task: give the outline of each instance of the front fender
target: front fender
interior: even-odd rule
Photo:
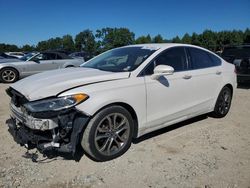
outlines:
[[[102,82],[88,85],[73,89],[60,94],[60,96],[69,95],[77,93],[85,93],[90,97],[85,101],[75,107],[84,113],[89,116],[92,116],[101,109],[106,106],[115,103],[123,103],[131,106],[136,113],[138,121],[138,126],[140,127],[146,124],[146,91],[145,87],[144,78],[140,77],[135,78],[123,79],[119,80]]]

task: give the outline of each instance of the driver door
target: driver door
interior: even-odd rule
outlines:
[[[154,59],[146,68],[144,72],[145,76],[144,76],[146,88],[147,98],[147,121],[146,128],[152,129],[157,129],[165,126],[166,124],[184,120],[187,119],[187,115],[191,112],[189,110],[192,106],[192,97],[194,94],[192,91],[192,80],[190,76],[190,71],[187,70],[187,60],[185,50],[183,47],[173,47],[163,52]],[[158,65],[163,65],[168,65],[174,68],[174,72],[172,75],[162,76],[157,79],[152,79],[153,69]]]

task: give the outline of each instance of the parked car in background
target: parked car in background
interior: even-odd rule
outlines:
[[[12,56],[5,54],[7,53],[0,52],[0,59],[6,58],[7,59],[17,59],[17,57]]]
[[[236,66],[237,78],[238,83],[249,82],[250,82],[250,45],[240,45],[238,46],[231,46],[225,47],[222,53],[222,58]]]
[[[19,58],[21,61],[27,61],[28,60],[39,53],[40,52],[29,52],[31,53],[26,53],[23,57]]]
[[[105,161],[113,159],[121,155],[129,149],[132,139],[153,131],[199,115],[211,112],[214,117],[222,118],[227,114],[230,108],[232,98],[236,85],[235,67],[210,51],[196,46],[180,44],[172,44],[147,44],[126,46],[108,51],[88,61],[78,68],[50,71],[26,78],[10,86],[7,92],[11,98],[11,118],[7,121],[10,131],[17,143],[24,145],[28,148],[36,148],[45,155],[52,157],[59,153],[76,154],[79,143],[86,153],[93,159],[99,161]]]
[[[0,63],[12,62],[16,61],[20,61],[17,57],[11,56],[6,54],[2,52],[0,52]]]
[[[71,57],[74,58],[84,59],[85,52],[74,52],[68,55]]]
[[[6,52],[7,55],[13,56],[19,58],[23,57],[25,54],[22,52]]]
[[[85,59],[83,60],[87,61],[93,57],[94,56],[92,56],[89,54],[85,52],[76,52],[69,54],[70,57],[78,59]]]
[[[0,63],[0,81],[4,82],[5,83],[10,83],[14,82],[23,77],[24,77],[41,72],[56,69],[72,67],[77,67],[81,65],[84,61],[79,59],[74,59],[62,53],[54,52],[42,52],[32,56],[32,54],[28,54],[22,58],[21,59],[20,57],[21,61],[13,62]]]

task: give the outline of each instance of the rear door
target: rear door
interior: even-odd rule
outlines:
[[[63,58],[65,57],[59,53],[56,53],[58,54],[54,54],[56,55],[54,61],[53,59],[53,63],[56,67],[57,68],[61,68],[65,66],[63,65],[69,61],[69,58],[67,62],[67,59]]]
[[[81,64],[82,64],[81,60],[79,59],[74,59],[66,55],[61,53],[57,53],[56,60],[54,60],[55,65],[56,63],[57,68],[62,68],[74,66],[76,67],[80,65]]]
[[[40,67],[41,67],[40,71],[44,71],[56,69],[58,68],[57,62],[56,64],[57,54],[55,53],[44,53],[43,56],[44,54],[44,59],[42,60],[40,60]]]
[[[216,99],[221,88],[222,76],[223,75],[220,58],[207,51],[198,48],[192,47],[185,47],[188,55],[189,69],[190,74],[192,77],[192,83],[194,84],[192,87],[194,106],[194,111],[202,113],[208,111],[208,109],[212,110],[214,106],[214,101]]]

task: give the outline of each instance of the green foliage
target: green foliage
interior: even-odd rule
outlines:
[[[27,44],[25,46],[24,44],[21,48],[21,51],[26,52],[28,52],[35,51],[35,47]]]
[[[187,33],[183,36],[182,41],[182,43],[189,44],[193,43],[192,42],[192,39],[190,35]]]
[[[191,37],[191,44],[200,46],[201,44],[200,38],[201,38],[198,34],[194,33],[193,33]]]
[[[242,44],[244,40],[244,33],[242,31],[238,31],[234,30],[231,32],[231,39],[230,43],[237,45]]]
[[[249,43],[250,45],[250,29],[247,28],[244,34],[244,43]]]
[[[171,42],[176,43],[183,43],[196,45],[204,47],[213,51],[221,50],[224,46],[231,45],[237,45],[246,43],[250,43],[250,29],[248,28],[244,31],[239,30],[225,31],[216,32],[209,30],[205,30],[202,34],[192,33],[192,35],[187,33],[181,38],[177,36],[169,40],[165,39],[159,34],[152,38],[149,34],[145,36],[139,36],[136,40],[133,32],[126,28],[111,28],[107,27],[105,28],[99,29],[94,33],[90,30],[85,30],[79,33],[75,37],[75,41],[71,35],[64,35],[61,39],[60,37],[52,38],[48,40],[38,42],[36,47],[28,45],[25,45],[21,47],[14,45],[4,44],[0,44],[0,52],[17,51],[37,51],[54,50],[63,49],[70,52],[75,51],[84,51],[90,54],[95,55],[104,51],[114,48],[127,45],[134,44],[157,43]]]
[[[62,44],[62,39],[59,37],[55,37],[57,38],[52,38],[48,40],[48,44],[49,50],[51,50],[62,49],[63,45]]]
[[[151,43],[152,42],[151,37],[149,34],[146,36],[141,36],[136,39],[135,43],[138,44],[142,44]]]
[[[42,41],[38,42],[36,49],[39,51],[43,51],[49,49],[49,47],[47,41]]]
[[[247,28],[244,33],[244,43],[249,43],[250,45],[250,29],[248,28]]]
[[[62,38],[62,45],[64,50],[71,52],[73,52],[75,48],[73,39],[71,35],[64,35]]]
[[[99,52],[105,51],[110,49],[127,45],[133,44],[135,39],[134,38],[134,33],[132,32],[130,32],[130,30],[126,28],[104,28],[100,30],[98,30],[96,31],[96,35],[95,35],[98,41],[97,44],[98,44]]]
[[[62,38],[58,37],[54,38],[50,38],[50,39],[46,41],[42,41],[38,43],[37,48],[38,51],[54,50],[62,49],[63,47],[63,43]]]
[[[13,51],[11,52],[20,51],[20,50],[16,45],[12,45],[8,44],[0,43],[0,52],[9,52]]]
[[[152,40],[153,43],[162,43],[166,42],[160,34],[159,34],[155,36]]]
[[[201,46],[205,47],[206,48],[214,51],[216,48],[216,33],[210,30],[206,30],[201,34],[200,38]]]
[[[75,38],[75,49],[78,51],[82,51],[82,50],[91,54],[95,54],[96,50],[96,44],[95,37],[92,31],[87,29],[88,30],[85,30],[77,34]]]
[[[174,43],[181,43],[182,42],[178,36],[177,36],[173,38],[172,41]]]

